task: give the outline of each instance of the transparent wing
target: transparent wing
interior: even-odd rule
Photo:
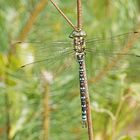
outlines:
[[[97,51],[99,53],[108,53],[112,51],[118,51],[125,47],[124,45],[129,42],[135,38],[139,37],[140,36],[140,32],[136,31],[134,32],[129,32],[121,34],[115,36],[111,35],[113,36],[104,35],[106,36],[101,36],[99,37],[86,40],[87,48],[85,49],[90,50]]]
[[[65,71],[69,66],[70,68],[71,62],[72,62],[74,58],[72,44],[70,41],[63,41],[51,42],[33,41],[28,41],[20,42],[22,41],[18,41],[14,44],[18,46],[17,47],[18,55],[21,61],[21,62],[18,69],[19,73],[23,73],[23,71],[30,71],[34,73],[36,75],[40,74],[41,70],[44,69],[45,69],[54,73],[55,74],[59,73],[61,71]]]
[[[112,36],[108,37],[109,36],[103,36],[86,40],[86,56],[87,60],[88,70],[90,71],[94,70],[95,75],[101,74],[99,72],[104,73],[101,71],[108,71],[112,70],[114,74],[118,69],[126,67],[125,65],[129,65],[129,59],[135,63],[135,62],[139,62],[140,57],[139,56],[139,45],[137,44],[136,43],[140,34],[139,32],[130,32],[122,34],[116,36]],[[28,62],[23,62],[21,65],[22,68],[24,68],[31,65],[35,65],[35,69],[37,70],[42,68],[42,67],[56,72],[57,71],[59,67],[67,65],[72,65],[72,60],[74,57],[74,53],[72,43],[71,41],[58,41],[54,42],[40,41],[28,41],[24,42],[18,41],[17,44],[25,51],[20,51],[20,53],[19,54],[25,58],[32,58],[26,61]],[[115,66],[117,66],[117,70],[116,68]]]
[[[109,72],[114,74],[115,73],[125,71],[129,72],[132,71],[132,67],[135,67],[135,69],[133,69],[133,73],[135,73],[135,75],[139,74],[134,72],[138,72],[139,68],[138,65],[140,62],[140,46],[139,48],[140,40],[139,42],[140,33],[138,32],[128,32],[130,33],[121,34],[116,36],[106,37],[101,37],[87,40],[86,43],[86,53],[87,63],[91,70],[91,73],[94,73],[94,77],[95,77],[98,79]]]
[[[51,43],[52,42],[33,41],[26,41],[24,42],[18,41],[14,44],[16,44],[18,48],[16,48],[20,51],[17,53],[22,57],[28,57],[28,53],[29,54],[35,58],[31,61],[21,65],[22,66],[26,66],[26,64],[28,65],[33,64],[40,63],[44,61],[48,61],[48,62],[52,60],[50,59],[54,59],[60,56],[66,55],[70,53],[72,53],[72,49],[71,44],[72,46],[71,42],[65,42],[59,41]]]

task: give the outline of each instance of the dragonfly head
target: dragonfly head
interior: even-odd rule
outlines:
[[[73,39],[77,37],[81,37],[85,38],[86,36],[86,35],[85,31],[81,30],[76,30],[78,31],[75,30],[73,31],[72,32],[69,36],[69,38],[72,38]]]

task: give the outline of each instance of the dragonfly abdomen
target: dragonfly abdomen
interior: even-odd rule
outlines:
[[[78,55],[77,56],[77,60],[79,64],[79,75],[80,89],[80,93],[81,103],[82,117],[82,121],[83,127],[86,127],[87,121],[87,114],[86,99],[86,87],[85,82],[84,71],[85,73],[84,68],[84,54],[83,53]]]

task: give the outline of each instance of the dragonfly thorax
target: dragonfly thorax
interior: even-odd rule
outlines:
[[[80,30],[76,31],[74,30],[70,35],[69,37],[73,39],[73,43],[74,49],[76,53],[83,53],[85,49],[85,39],[86,35],[85,31]]]
[[[74,47],[75,52],[81,53],[84,52],[85,48],[85,41],[83,37],[75,37],[73,41]]]

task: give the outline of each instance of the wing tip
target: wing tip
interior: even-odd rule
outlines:
[[[140,31],[134,31],[133,33],[135,34],[140,33]]]
[[[140,57],[140,55],[136,55],[136,57]]]
[[[19,67],[22,68],[23,68],[27,65],[23,65],[21,66]]]

